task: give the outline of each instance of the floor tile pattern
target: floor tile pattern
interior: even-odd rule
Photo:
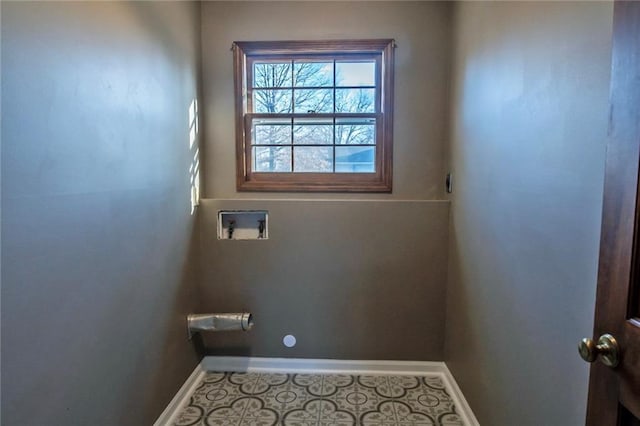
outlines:
[[[192,396],[189,405],[180,413],[174,426],[206,425],[243,426],[270,426],[275,425],[294,426],[464,426],[440,378],[436,376],[417,377],[404,376],[289,374],[234,373],[208,372]]]

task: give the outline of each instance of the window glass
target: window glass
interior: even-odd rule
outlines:
[[[263,90],[253,89],[253,104],[254,112],[259,113],[292,113],[292,90],[287,89]]]
[[[294,172],[313,172],[328,173],[333,172],[333,147],[318,147],[296,146],[294,149]]]
[[[253,69],[253,87],[258,88],[265,88],[288,87],[292,87],[292,67],[291,62],[279,63],[267,63],[255,62]]]
[[[260,172],[291,172],[291,149],[289,146],[273,147],[254,146],[252,149],[254,158],[254,162],[255,171]]]
[[[375,62],[371,61],[366,62],[336,62],[336,86],[375,86]]]
[[[365,146],[343,146],[339,147],[336,147],[336,155],[335,159],[336,165],[336,172],[349,173],[362,173],[373,172],[375,168],[375,147]]]
[[[334,132],[333,119],[328,119],[324,118],[320,119],[312,118],[299,119],[294,119],[293,134],[293,144],[307,144],[324,145],[333,144],[334,138]]]
[[[333,86],[334,70],[334,62],[320,62],[294,61],[294,72],[293,74],[296,87],[322,87]]]

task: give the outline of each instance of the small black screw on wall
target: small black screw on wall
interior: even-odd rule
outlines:
[[[233,239],[233,235],[235,226],[235,220],[230,220],[228,226],[228,239]]]

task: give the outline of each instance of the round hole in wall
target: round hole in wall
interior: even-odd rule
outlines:
[[[283,344],[287,347],[294,347],[296,344],[296,340],[295,336],[289,334],[289,335],[284,336],[283,340]]]

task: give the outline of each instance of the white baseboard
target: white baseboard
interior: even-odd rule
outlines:
[[[206,371],[248,372],[261,373],[303,373],[326,374],[349,374],[360,375],[364,374],[387,375],[437,376],[441,378],[457,409],[458,413],[466,426],[479,426],[478,422],[451,373],[444,362],[408,361],[312,359],[288,358],[228,357],[207,356],[202,360],[200,364],[188,379],[153,426],[159,426],[171,424],[182,408],[188,404],[189,397]]]
[[[306,359],[298,358],[270,358],[248,357],[229,357],[207,356],[202,361],[203,368],[208,371],[220,371],[270,373],[274,372],[289,373],[343,374],[414,375],[425,375],[425,373],[439,373],[444,372],[444,363],[440,362],[409,361],[363,360]]]
[[[186,380],[182,386],[153,425],[154,426],[174,425],[177,417],[184,407],[188,405],[192,394],[200,383],[206,373],[207,370],[203,369],[202,363],[199,363],[191,374]]]

